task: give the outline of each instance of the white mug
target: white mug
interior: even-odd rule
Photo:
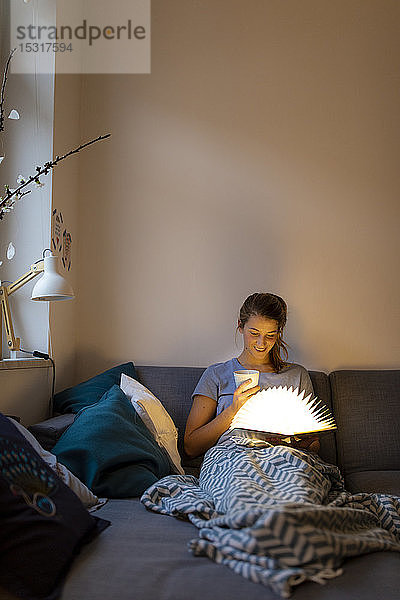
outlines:
[[[247,380],[251,379],[251,383],[249,383],[246,389],[253,387],[258,385],[259,377],[259,371],[255,370],[238,370],[234,372],[234,376],[236,387],[237,387],[242,383]]]

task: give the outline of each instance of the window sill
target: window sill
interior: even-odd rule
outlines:
[[[0,370],[28,369],[33,368],[47,368],[51,366],[51,361],[39,358],[34,357],[30,358],[4,359],[0,360]]]

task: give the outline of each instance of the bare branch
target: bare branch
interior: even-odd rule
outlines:
[[[8,71],[11,59],[13,55],[17,48],[14,48],[10,53],[4,70],[0,98],[0,131],[4,131],[4,110],[5,90],[6,84]]]
[[[106,135],[98,136],[98,137],[83,144],[60,157],[61,156],[56,156],[56,159],[53,161],[52,166],[54,166],[59,162],[69,156],[75,153],[77,153],[84,148],[96,142],[107,138],[111,136],[111,134],[104,134]]]

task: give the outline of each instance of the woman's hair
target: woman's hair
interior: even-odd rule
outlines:
[[[240,326],[243,327],[252,315],[276,320],[278,327],[278,334],[276,342],[270,352],[270,359],[274,369],[277,373],[286,365],[285,361],[281,358],[281,350],[287,360],[288,356],[287,347],[282,337],[283,331],[287,318],[287,306],[284,300],[279,296],[269,293],[254,293],[245,300],[239,312],[239,316]]]

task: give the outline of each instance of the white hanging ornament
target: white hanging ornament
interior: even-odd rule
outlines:
[[[5,157],[6,156],[0,156],[0,164],[1,164]]]
[[[20,115],[18,111],[16,109],[12,109],[8,117],[10,119],[16,120],[20,119]]]
[[[13,259],[14,256],[16,251],[14,246],[12,242],[10,242],[7,249],[7,259],[9,260]]]

